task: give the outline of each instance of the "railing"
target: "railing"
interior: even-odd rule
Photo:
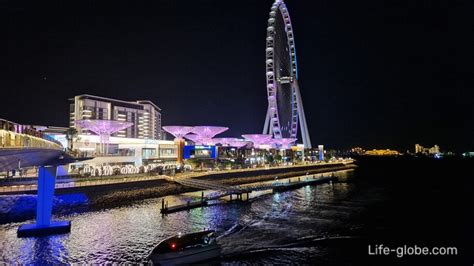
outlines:
[[[87,181],[72,182],[56,183],[55,186],[56,189],[73,188],[93,186],[114,184],[136,182],[147,181],[163,179],[163,176],[151,176],[147,177],[143,177],[121,178],[99,180]],[[0,193],[24,192],[31,191],[37,191],[37,185],[32,184],[30,185],[22,185],[4,186],[0,186]]]
[[[279,185],[284,184],[278,181],[271,184],[240,185],[234,186],[229,186],[218,182],[192,179],[188,176],[183,179],[183,176],[177,177],[173,177],[161,175],[162,176],[122,177],[112,177],[97,180],[83,181],[62,182],[55,185],[56,189],[65,188],[72,188],[92,186],[113,184],[135,182],[163,179],[167,179],[171,181],[175,181],[181,184],[202,189],[219,190],[225,192],[222,194],[231,193],[241,193],[249,191],[267,190]],[[20,185],[0,186],[0,193],[24,192],[29,191],[34,191],[37,189],[37,185],[32,184],[30,185]],[[314,180],[315,176],[311,175],[306,177],[305,182]],[[311,180],[307,179],[311,177]]]
[[[190,178],[201,177],[206,176],[210,174],[224,174],[229,173],[248,172],[265,170],[274,169],[296,169],[313,165],[327,166],[337,164],[349,164],[355,162],[351,158],[346,160],[337,161],[331,162],[307,162],[307,164],[295,165],[283,165],[266,167],[248,168],[235,169],[225,170],[212,170],[196,172],[192,172],[181,174],[179,174],[179,178]]]
[[[28,134],[18,133],[11,131],[0,129],[0,148],[34,148],[53,149],[62,150],[63,148],[61,144],[55,140],[49,137],[44,135],[40,137],[33,136]]]
[[[182,185],[187,186],[203,189],[222,190],[226,191],[234,189],[232,188],[234,187],[224,185],[220,183],[213,181],[208,181],[193,179],[186,179],[174,178],[172,180]]]

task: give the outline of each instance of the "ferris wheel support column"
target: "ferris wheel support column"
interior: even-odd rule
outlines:
[[[270,116],[270,110],[268,107],[267,110],[264,126],[262,135],[263,134],[270,134],[269,130]]]
[[[271,113],[269,108],[268,107],[266,115],[265,122],[263,130],[263,134],[268,134],[273,135],[273,131],[271,125],[270,127],[271,119]]]
[[[304,148],[309,149],[313,148],[312,147],[306,120],[303,106],[302,99],[299,88],[297,80],[296,79],[293,83],[294,88],[296,93],[297,103],[298,114],[299,118],[301,134],[303,142]]]

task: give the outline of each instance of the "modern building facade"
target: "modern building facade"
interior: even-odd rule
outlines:
[[[73,169],[82,166],[89,166],[96,167],[108,165],[122,166],[129,165],[136,167],[151,164],[175,164],[177,159],[177,146],[173,141],[165,140],[144,139],[136,138],[112,137],[108,140],[106,153],[100,151],[100,136],[93,134],[82,134],[76,136],[73,141],[73,149],[78,157],[90,157],[92,159],[75,163],[69,166],[69,172]],[[60,142],[64,142],[63,146],[67,146],[66,134],[48,133],[44,134]]]
[[[79,134],[89,135],[94,134],[88,130],[78,128],[75,121],[86,119],[116,120],[117,121],[131,122],[133,125],[126,129],[119,131],[112,136],[119,137],[145,139],[163,139],[163,134],[161,126],[161,109],[152,102],[147,100],[126,101],[91,95],[83,94],[70,99],[70,127],[74,127],[78,129]]]
[[[111,137],[108,144],[108,153],[104,154],[98,155],[98,146],[100,142],[100,137],[96,135],[79,135],[76,142],[74,144],[75,149],[79,150],[81,154],[80,156],[89,157],[94,157],[93,163],[133,163],[136,167],[151,162],[157,162],[170,161],[175,162],[177,157],[177,147],[173,141],[172,141],[132,138]]]

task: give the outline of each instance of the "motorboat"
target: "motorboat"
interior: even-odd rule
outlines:
[[[221,248],[217,242],[214,230],[207,230],[186,234],[179,234],[163,240],[157,245],[154,248],[148,256],[149,261],[154,264],[167,265],[187,264],[200,262],[217,258],[219,258],[221,254]]]

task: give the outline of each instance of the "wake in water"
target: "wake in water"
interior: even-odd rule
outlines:
[[[310,254],[316,255],[319,254],[318,248],[338,242],[344,241],[345,242],[358,239],[358,236],[331,234],[324,232],[318,234],[296,238],[292,231],[278,224],[278,220],[282,219],[287,220],[291,215],[293,204],[282,199],[278,204],[271,206],[266,205],[262,206],[255,206],[252,212],[248,213],[242,217],[240,222],[235,223],[218,237],[219,242],[223,248],[223,255],[222,259],[227,262],[232,261],[246,261],[251,262],[258,258],[263,259],[268,263],[272,263],[272,261],[266,261],[264,258],[284,256],[286,258],[306,256]],[[280,264],[283,261],[279,260]]]
[[[237,233],[247,228],[247,225],[242,225],[238,223],[236,223],[230,228],[222,234],[217,237],[216,239],[218,240],[224,237],[228,236],[232,234]]]
[[[283,244],[254,247],[245,250],[233,251],[227,250],[227,253],[223,253],[222,260],[226,262],[251,262],[258,260],[259,262],[270,263],[276,262],[281,263],[285,260],[289,263],[296,263],[300,258],[309,256],[316,256],[325,250],[328,245],[341,245],[352,244],[352,242],[359,241],[360,236],[318,235],[316,236],[310,236],[298,239],[290,243]]]

